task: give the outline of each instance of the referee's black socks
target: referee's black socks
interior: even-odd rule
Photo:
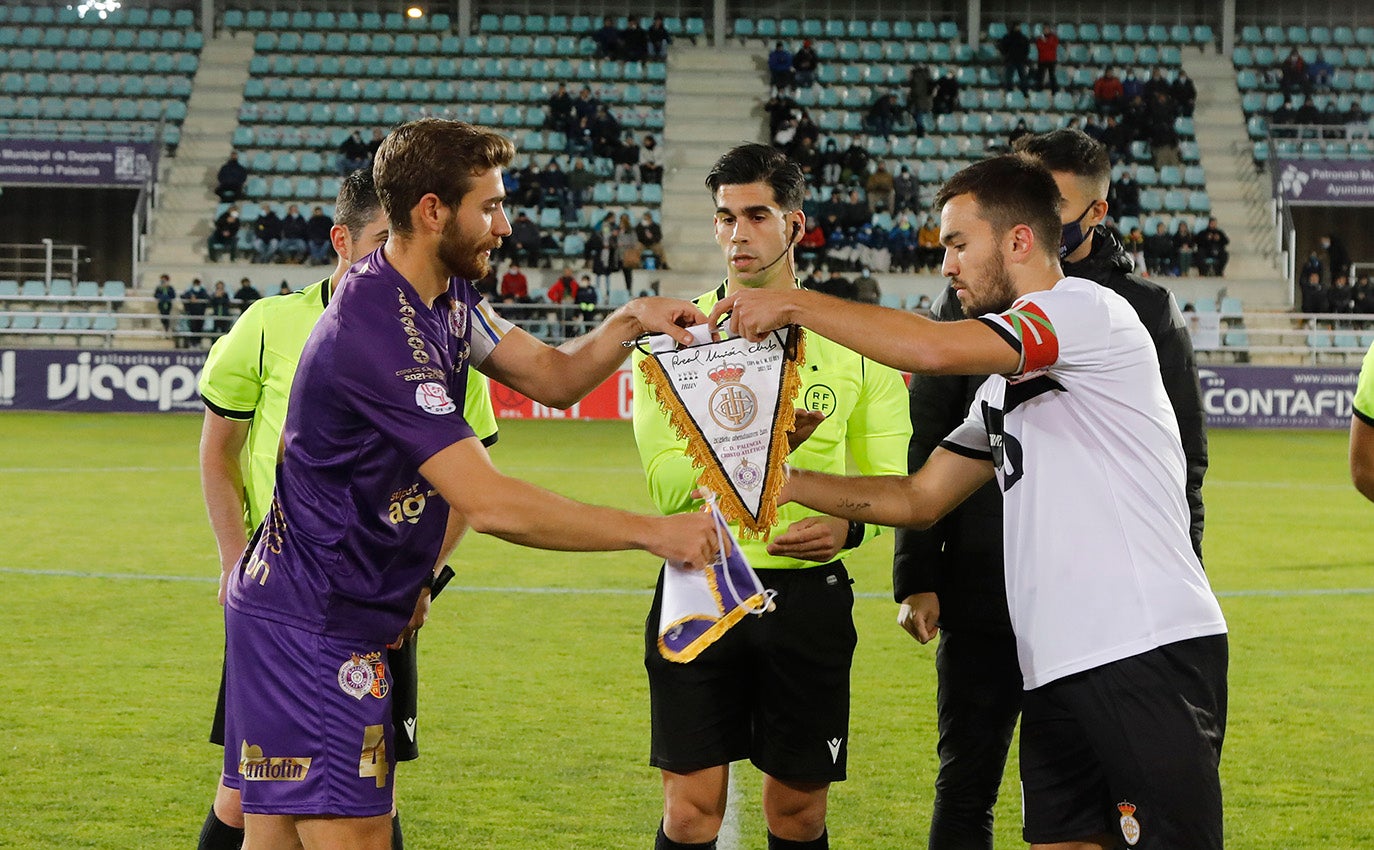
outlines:
[[[196,850],[241,850],[244,839],[244,829],[232,827],[219,820],[212,806],[201,830]]]
[[[392,837],[391,844],[392,850],[403,850],[404,845],[399,812],[393,814],[391,822],[392,832]]]
[[[767,839],[768,843],[768,850],[828,850],[828,831],[823,831],[819,838],[809,841],[793,841],[777,837],[769,831]]]
[[[717,843],[715,839],[702,843],[682,843],[673,841],[667,837],[662,822],[661,823],[656,837],[655,850],[715,850]]]

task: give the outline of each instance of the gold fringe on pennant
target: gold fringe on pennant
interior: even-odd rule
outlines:
[[[692,661],[703,651],[717,640],[734,625],[751,613],[750,608],[756,609],[765,603],[765,594],[754,594],[733,610],[718,619],[699,614],[685,617],[672,623],[669,628],[697,620],[714,620],[713,625],[680,651],[669,650],[663,635],[658,638],[658,646],[661,656],[670,662],[685,663]]]
[[[734,486],[715,460],[707,439],[677,396],[661,363],[652,355],[644,356],[639,365],[647,383],[652,387],[660,406],[668,416],[678,439],[687,441],[686,452],[695,467],[702,471],[697,483],[718,495],[720,510],[725,517],[740,524],[739,538],[768,540],[777,521],[777,498],[784,483],[783,468],[790,451],[786,435],[795,428],[795,400],[801,385],[799,366],[805,363],[805,336],[801,327],[791,326],[788,348],[795,339],[795,355],[784,360],[776,414],[770,440],[770,449],[757,519],[753,516],[737,494]]]

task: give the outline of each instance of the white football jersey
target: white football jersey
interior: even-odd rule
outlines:
[[[993,461],[1004,498],[1005,557],[1007,597],[1026,689],[1184,639],[1226,632],[1224,617],[1190,542],[1184,456],[1175,416],[1164,389],[1153,342],[1130,305],[1116,293],[1082,278],[1064,278],[1052,289],[1020,297],[1007,312],[980,317],[1022,355],[1021,369],[1014,377],[991,376],[979,390],[966,420],[941,443],[948,450]]]

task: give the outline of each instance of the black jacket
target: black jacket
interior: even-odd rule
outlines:
[[[927,531],[896,530],[893,572],[894,598],[899,602],[916,592],[940,593],[941,626],[952,629],[967,628],[983,632],[1010,631],[1002,564],[1002,502],[996,483],[990,482]],[[1131,305],[1156,344],[1165,389],[1178,421],[1186,463],[1186,496],[1191,516],[1191,536],[1194,549],[1201,556],[1204,510],[1201,491],[1208,461],[1206,426],[1192,345],[1184,320],[1169,290],[1132,273],[1132,262],[1118,240],[1102,227],[1095,229],[1092,252],[1083,261],[1064,265],[1065,275],[1088,278],[1123,296]],[[910,386],[910,405],[913,430],[908,467],[917,471],[945,436],[963,420],[983,377],[913,375]],[[956,297],[948,288],[932,309],[935,317],[944,321],[965,318]]]

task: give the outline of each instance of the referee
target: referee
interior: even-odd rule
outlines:
[[[777,609],[759,617],[747,617],[686,665],[664,660],[657,645],[663,576],[646,622],[645,657],[651,700],[651,764],[662,771],[664,814],[655,849],[713,848],[726,808],[730,762],[747,758],[764,773],[762,799],[770,850],[827,848],[826,811],[829,784],[845,778],[848,747],[849,675],[856,637],[852,616],[853,592],[841,556],[878,534],[878,527],[848,522],[794,505],[780,507],[771,543],[745,540],[740,547],[766,587],[777,591]],[[898,373],[815,334],[807,334],[799,402],[807,411],[799,411],[789,463],[796,468],[843,473],[848,451],[867,475],[902,475],[910,432],[903,381]],[[768,146],[750,143],[730,150],[718,160],[705,180],[715,203],[715,236],[727,262],[726,281],[694,302],[705,312],[728,295],[747,289],[792,289],[798,286],[792,262],[793,247],[804,230],[805,179],[798,165]],[[634,370],[634,429],[653,501],[667,515],[693,510],[697,473],[638,368]]]
[[[1364,358],[1353,401],[1349,454],[1352,479],[1358,491],[1368,499],[1374,502],[1374,346],[1370,347]]]
[[[204,496],[222,564],[220,602],[224,601],[224,579],[244,551],[248,535],[262,522],[272,498],[279,443],[292,383],[304,343],[351,265],[386,242],[390,229],[373,184],[370,170],[356,171],[344,180],[336,200],[335,223],[329,235],[339,259],[330,277],[296,292],[255,301],[210,351],[199,384],[206,409],[199,454]],[[416,737],[417,693],[416,646],[413,636],[390,653],[389,664],[396,678],[392,699],[398,761],[418,758]],[[243,843],[243,817],[238,790],[220,783],[199,839],[199,850],[237,850]],[[486,446],[496,442],[498,432],[485,380],[475,373],[469,376],[464,415]],[[210,740],[224,745],[224,683],[222,679]],[[412,626],[418,628],[428,607],[427,593],[421,600]],[[393,816],[393,848],[402,847],[399,816]]]

